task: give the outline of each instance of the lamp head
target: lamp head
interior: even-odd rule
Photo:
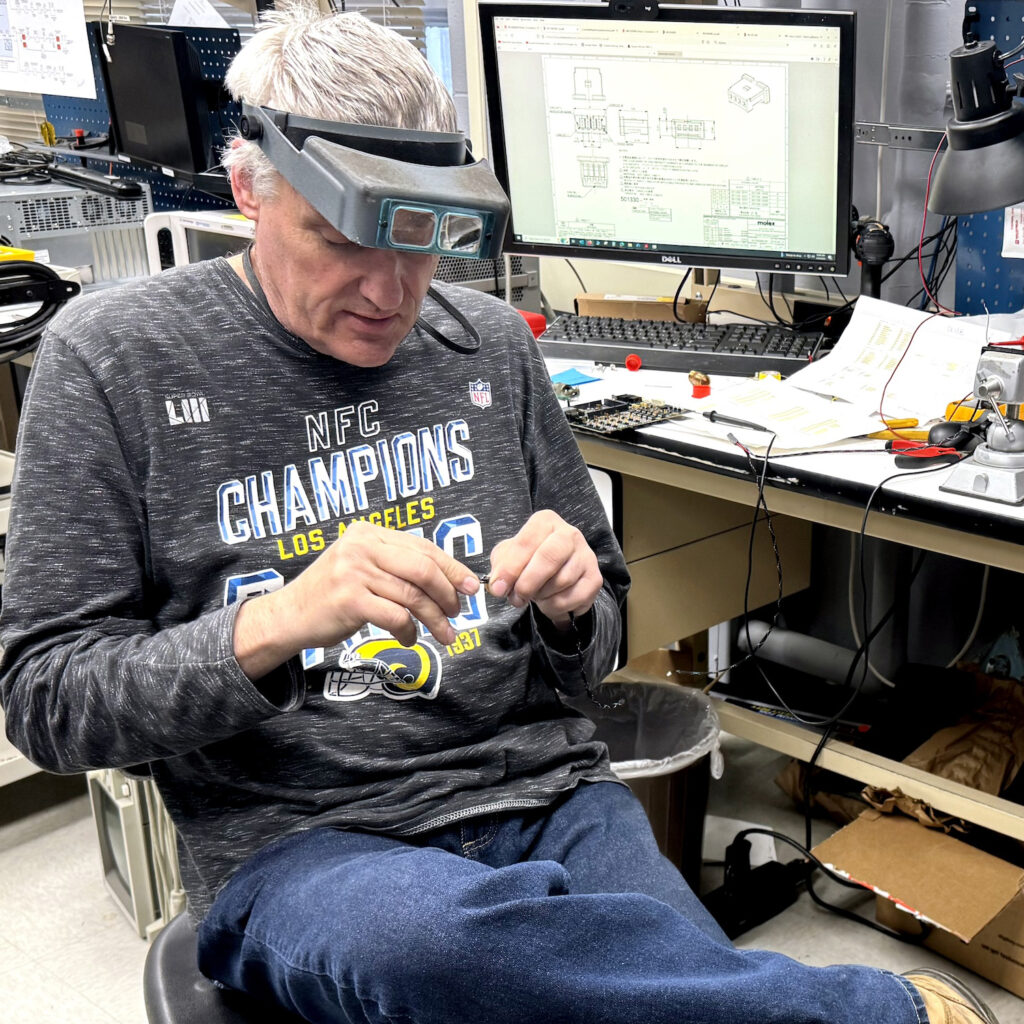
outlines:
[[[954,115],[947,125],[948,149],[937,170],[929,198],[929,210],[939,214],[961,215],[1002,208],[1024,201],[1024,106],[1014,103],[1015,90],[1009,85],[1000,55],[993,40],[967,42],[950,53],[952,92]]]

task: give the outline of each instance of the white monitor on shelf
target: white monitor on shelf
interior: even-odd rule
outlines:
[[[238,212],[229,211],[169,211],[151,214],[145,219],[144,228],[149,273],[155,274],[169,268],[242,251],[253,238],[254,223]]]

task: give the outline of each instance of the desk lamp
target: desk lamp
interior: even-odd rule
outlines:
[[[932,212],[956,216],[1002,208],[1024,201],[1024,105],[1013,102],[1024,86],[1024,78],[1016,74],[1014,86],[1007,81],[1003,60],[1012,54],[999,54],[993,41],[980,41],[969,30],[965,20],[964,44],[950,53],[954,115],[947,124],[948,149],[937,170],[928,205]],[[994,415],[985,440],[969,457],[957,465],[939,489],[1012,504],[1024,503],[1024,424],[1021,420],[1021,405],[1024,401],[1024,350],[989,345],[982,350],[977,369],[974,396],[990,406]],[[1000,404],[1006,404],[1006,418],[999,411]]]

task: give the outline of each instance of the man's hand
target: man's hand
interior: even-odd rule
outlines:
[[[416,617],[442,645],[451,643],[456,635],[448,619],[460,613],[460,594],[474,594],[480,585],[474,573],[432,543],[417,536],[357,521],[295,579],[279,590],[244,603],[237,616],[234,637],[235,656],[250,679],[257,679],[307,647],[328,647],[350,637],[368,623],[385,630],[406,647],[416,643]]]
[[[492,551],[489,591],[497,597],[507,596],[513,605],[520,608],[532,601],[543,614],[560,629],[568,629],[570,612],[579,616],[590,609],[604,582],[596,556],[579,530],[567,523],[552,510],[542,510],[533,514],[520,531],[513,537],[498,543]]]

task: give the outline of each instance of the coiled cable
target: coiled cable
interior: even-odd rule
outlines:
[[[18,319],[5,323],[0,320],[0,363],[8,362],[35,348],[45,326],[63,304],[80,293],[82,287],[76,282],[65,280],[49,266],[31,261],[0,261],[0,306],[40,303],[40,307]]]

